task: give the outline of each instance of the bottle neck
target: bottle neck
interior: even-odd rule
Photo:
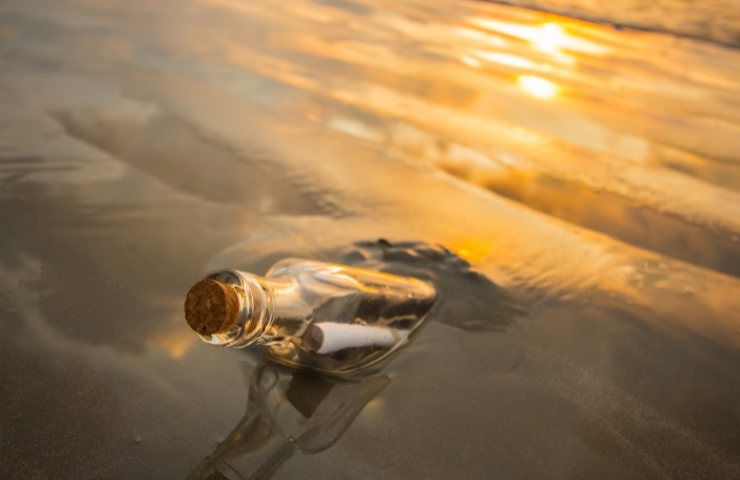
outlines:
[[[291,278],[281,279],[268,279],[237,270],[228,270],[212,274],[210,277],[232,286],[236,291],[239,301],[239,309],[237,319],[228,331],[207,336],[200,336],[207,342],[220,347],[232,347],[239,348],[254,345],[265,345],[280,339],[291,332],[291,326],[306,313],[300,307],[300,289],[295,280]]]

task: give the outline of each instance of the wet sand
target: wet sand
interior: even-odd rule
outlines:
[[[738,476],[740,363],[740,210],[740,50],[662,33],[626,30],[523,9],[475,2],[249,2],[212,0],[188,2],[6,2],[0,8],[0,318],[6,332],[1,342],[3,386],[0,408],[0,472],[4,478],[208,478],[216,472],[227,478],[733,478]],[[268,366],[248,352],[217,350],[197,341],[182,317],[186,289],[207,271],[226,267],[261,272],[285,255],[347,262],[357,243],[380,239],[443,244],[491,282],[490,289],[448,279],[435,316],[380,372],[357,383],[344,384]],[[391,269],[410,260],[381,257],[376,265]]]

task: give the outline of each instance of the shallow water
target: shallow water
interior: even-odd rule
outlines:
[[[538,9],[543,11],[628,28],[669,33],[722,43],[727,45],[736,46],[740,45],[740,15],[735,0],[705,0],[698,2],[694,0],[654,0],[647,2],[640,0],[621,0],[617,2],[605,0],[487,0],[492,2]]]
[[[665,33],[619,29],[525,9],[478,2],[263,1],[51,2],[33,0],[0,4],[0,318],[7,332],[2,341],[3,391],[0,411],[3,478],[206,478],[215,471],[228,478],[665,478],[733,478],[739,475],[740,252],[740,50]],[[369,249],[380,238],[444,245],[486,277],[491,287],[448,280],[444,314],[433,319],[377,374],[357,383],[340,383],[268,366],[244,351],[216,350],[197,341],[182,318],[182,301],[189,285],[211,269],[239,268],[260,273],[285,255],[350,262],[358,241]],[[379,256],[377,266],[410,265],[411,259]]]

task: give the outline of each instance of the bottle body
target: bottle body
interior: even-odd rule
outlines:
[[[224,331],[200,335],[204,340],[217,346],[240,347],[260,345],[269,359],[280,364],[338,375],[351,375],[378,362],[403,345],[422,322],[436,299],[436,291],[431,284],[421,280],[323,262],[295,259],[287,259],[276,263],[263,278],[236,270],[216,272],[208,277],[235,289],[239,302],[237,319]]]

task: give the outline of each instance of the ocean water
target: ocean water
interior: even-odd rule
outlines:
[[[628,28],[686,36],[702,40],[721,43],[737,47],[740,43],[740,10],[735,0],[655,0],[647,2],[640,0],[621,0],[617,2],[600,0],[490,0],[498,3],[536,9],[546,12],[559,14],[596,22],[604,23],[618,27]]]
[[[640,13],[631,1],[600,8],[564,1],[551,7],[566,16],[515,6],[469,1],[291,1],[206,0],[143,2],[23,0],[0,4],[0,300],[2,387],[0,410],[0,472],[3,478],[616,478],[734,478],[739,476],[740,372],[740,61],[734,16],[719,1],[698,7],[678,1]],[[262,273],[276,260],[290,256],[356,263],[357,255],[381,269],[426,272],[442,285],[438,311],[380,372],[355,382],[340,382],[266,365],[255,352],[217,350],[198,341],[182,318],[186,289],[206,272],[227,267]],[[415,255],[408,245],[440,245],[449,250],[435,262],[435,246]]]

